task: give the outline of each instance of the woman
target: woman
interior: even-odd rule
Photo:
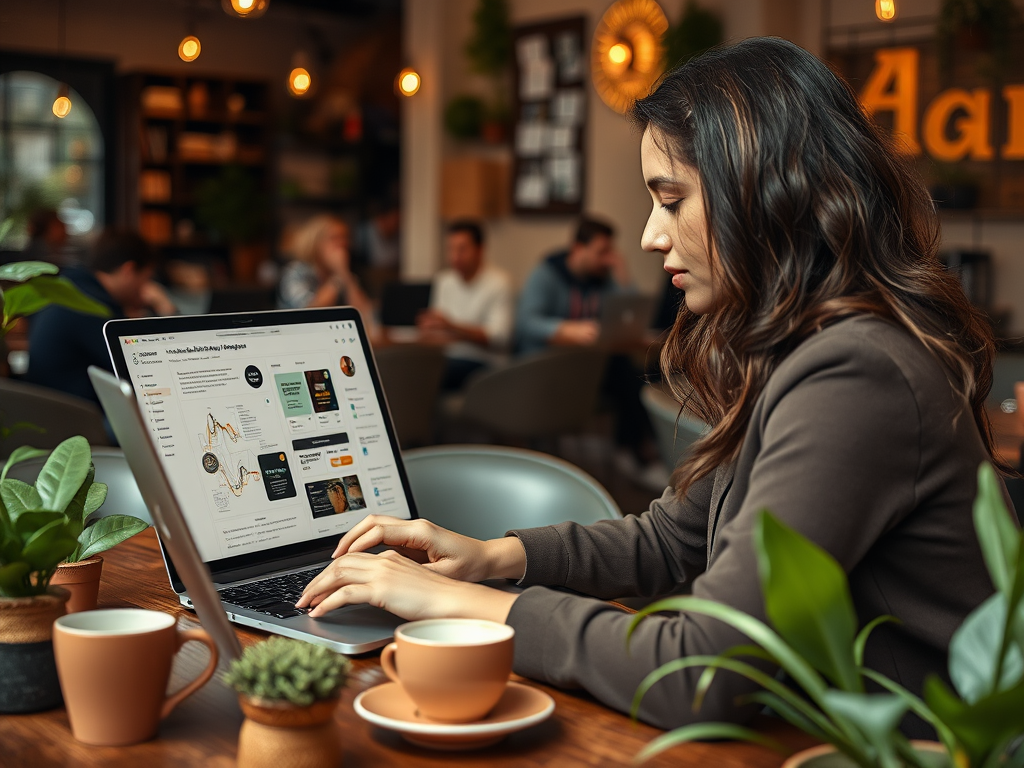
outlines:
[[[685,655],[719,653],[745,639],[720,622],[697,615],[655,616],[642,622],[626,653],[625,636],[630,617],[605,602],[545,587],[561,587],[601,598],[667,593],[690,581],[694,593],[765,619],[751,532],[758,512],[765,508],[833,554],[846,570],[861,623],[886,613],[903,620],[875,631],[867,647],[865,664],[919,692],[926,673],[944,674],[948,641],[965,616],[992,592],[972,527],[971,510],[977,467],[993,453],[982,403],[991,381],[991,334],[936,258],[936,218],[924,188],[860,109],[853,93],[822,63],[795,45],[776,39],[754,39],[706,55],[667,75],[654,94],[636,103],[632,118],[643,131],[640,159],[654,204],[641,245],[660,256],[684,300],[663,353],[662,366],[678,397],[713,426],[674,473],[673,484],[643,515],[584,527],[572,524],[518,531],[502,540],[478,542],[439,529],[428,522],[369,518],[347,533],[336,549],[337,560],[308,586],[301,604],[315,604],[314,616],[346,603],[371,602],[407,617],[472,616],[504,621],[516,629],[515,671],[565,687],[582,687],[615,708],[626,710],[642,677],[666,661]],[[734,702],[755,687],[736,676],[720,674],[698,714],[690,707],[699,670],[672,674],[645,697],[640,717],[663,728],[698,720],[743,719],[752,713]],[[362,551],[381,542],[422,549],[430,563],[424,566],[392,554],[368,555]],[[514,596],[467,583],[494,577],[514,578],[527,590]]]
[[[279,288],[279,305],[283,308],[324,307],[346,304],[356,307],[367,322],[372,318],[372,309],[369,301],[350,269],[349,258],[349,230],[345,223],[330,215],[320,215],[308,221],[295,235],[292,260],[283,268]]]

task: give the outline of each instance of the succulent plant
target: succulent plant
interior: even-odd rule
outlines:
[[[279,637],[273,637],[265,641],[246,648],[241,657],[233,662],[223,677],[224,682],[240,693],[250,697],[288,702],[297,706],[308,706],[316,701],[333,698],[347,684],[349,663],[343,656],[327,648],[296,640]]]

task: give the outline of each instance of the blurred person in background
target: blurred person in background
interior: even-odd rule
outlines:
[[[60,219],[56,210],[52,208],[41,208],[34,211],[29,215],[26,227],[29,240],[22,254],[26,260],[43,261],[61,265],[65,263],[65,250],[68,239],[66,226]]]
[[[109,307],[112,319],[133,316],[176,314],[176,309],[161,286],[152,280],[158,259],[152,248],[137,232],[109,228],[99,237],[87,258],[85,266],[69,268],[62,274],[85,294]],[[50,306],[31,317],[29,331],[29,364],[25,379],[29,382],[95,401],[97,398],[87,374],[88,366],[95,365],[112,372],[102,329],[108,318],[82,314],[63,307]]]
[[[345,223],[331,215],[321,215],[310,220],[295,234],[291,260],[282,269],[278,292],[278,306],[285,309],[350,305],[359,310],[366,324],[372,324],[372,306],[350,268],[349,243],[349,229]]]
[[[355,233],[353,248],[353,268],[363,280],[371,296],[378,299],[384,284],[396,281],[400,278],[400,210],[396,201],[389,200],[370,204],[370,217],[358,226]]]
[[[458,220],[448,226],[446,240],[446,258],[448,266],[434,277],[429,308],[419,315],[417,323],[425,342],[444,343],[447,362],[443,387],[449,390],[460,388],[470,374],[496,362],[507,348],[512,333],[513,305],[511,280],[506,272],[484,261],[484,235],[480,223],[472,220]]]
[[[571,248],[548,255],[531,273],[519,298],[516,320],[516,346],[520,353],[536,352],[549,346],[588,346],[597,344],[600,334],[600,318],[605,296],[632,289],[625,263],[614,242],[615,230],[610,223],[594,218],[585,217],[580,220]],[[615,413],[615,465],[620,472],[651,488],[663,488],[668,479],[668,470],[656,457],[652,426],[640,399],[640,392],[644,382],[643,372],[627,354],[611,354],[601,389]]]

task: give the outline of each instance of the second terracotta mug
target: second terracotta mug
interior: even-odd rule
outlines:
[[[431,720],[448,723],[463,723],[481,719],[496,705],[506,689],[512,667],[514,630],[510,626],[483,620],[461,619],[442,619],[412,622],[399,626],[395,633],[395,641],[384,648],[381,657],[381,665],[389,678],[399,684],[416,705],[421,715]]]
[[[82,742],[95,745],[116,746],[139,743],[155,736],[160,721],[179,703],[206,683],[214,673],[218,660],[217,644],[201,629],[177,630],[175,616],[162,612],[138,609],[91,610],[64,616],[54,622],[53,645],[58,674],[73,735]],[[185,643],[193,639],[208,645],[211,658],[205,670],[194,680],[172,695],[166,695],[173,658]]]

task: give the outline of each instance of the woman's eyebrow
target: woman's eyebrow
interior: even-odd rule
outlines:
[[[671,177],[663,176],[657,176],[646,180],[646,185],[651,191],[660,192],[670,189],[675,190],[682,186],[682,182]]]

